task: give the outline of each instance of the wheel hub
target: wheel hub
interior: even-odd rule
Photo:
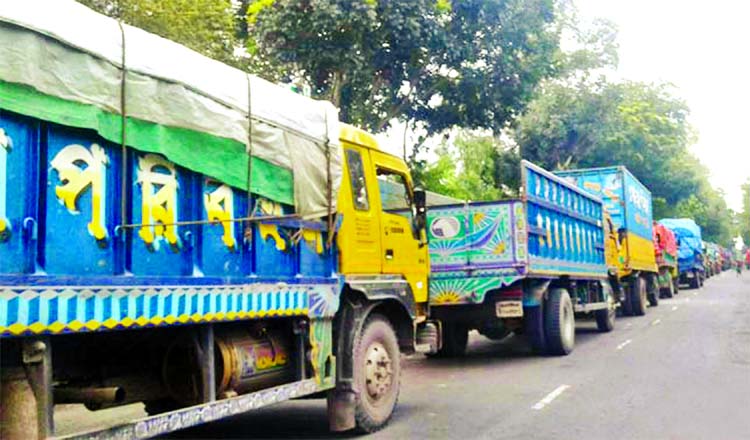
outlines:
[[[365,357],[365,377],[367,392],[370,398],[374,400],[378,399],[387,393],[391,386],[393,378],[392,361],[385,347],[380,342],[373,342],[367,349]]]

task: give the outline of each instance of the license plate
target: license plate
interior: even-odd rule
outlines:
[[[523,310],[522,301],[510,301],[507,300],[503,301],[496,301],[496,316],[500,318],[514,318],[523,316]]]

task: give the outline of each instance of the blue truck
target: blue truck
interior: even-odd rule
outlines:
[[[659,222],[673,231],[676,237],[678,246],[678,259],[679,281],[681,284],[685,284],[694,289],[700,288],[706,279],[703,253],[704,255],[701,228],[693,219],[685,218],[668,218],[659,220]]]
[[[333,104],[314,100],[205,57],[182,46],[96,13],[73,0],[0,2],[0,409],[0,438],[11,440],[54,438],[148,438],[304,396],[326,397],[331,429],[371,432],[386,425],[396,405],[400,382],[400,352],[415,352],[418,330],[420,347],[437,347],[437,328],[427,326],[427,257],[424,210],[404,162],[380,150],[373,136],[339,122]],[[400,182],[398,204],[412,209],[409,218],[389,212],[377,188],[388,177]],[[97,410],[140,403],[147,414],[120,413],[113,426],[102,425]],[[78,413],[55,411],[68,404],[77,404]]]
[[[624,166],[605,167],[557,171],[556,175],[561,176],[594,195],[602,198],[613,223],[613,229],[617,231],[617,242],[618,254],[615,280],[612,287],[621,292],[623,314],[641,316],[646,313],[647,305],[657,306],[659,300],[658,275],[659,271],[656,261],[653,239],[653,220],[651,192]]]
[[[608,239],[612,232],[606,229],[604,208],[601,199],[524,160],[522,164],[523,193],[520,198],[498,201],[454,204],[428,208],[428,228],[431,275],[429,295],[430,316],[442,324],[443,345],[437,355],[446,356],[462,355],[466,351],[468,330],[475,329],[491,339],[503,338],[511,332],[526,334],[533,348],[540,353],[564,355],[573,351],[575,340],[575,314],[594,314],[600,331],[611,331],[614,325],[616,306],[610,283],[606,252]]]

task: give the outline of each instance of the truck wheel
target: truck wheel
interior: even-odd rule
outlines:
[[[387,318],[378,314],[373,314],[367,319],[354,345],[354,384],[359,393],[355,407],[355,417],[357,430],[363,433],[372,433],[382,428],[388,423],[397,402],[400,388],[400,351],[394,330]]]
[[[443,329],[443,343],[441,348],[434,356],[447,358],[450,357],[460,357],[465,354],[468,342],[468,334],[469,330],[465,325],[453,322],[444,322],[442,327]]]
[[[646,280],[641,276],[635,278],[630,289],[630,297],[632,308],[632,314],[635,316],[643,316],[646,312],[647,291]]]
[[[647,294],[648,302],[650,306],[654,307],[658,306],[659,302],[659,291],[657,281],[651,275],[647,281],[646,280],[647,286]]]
[[[700,273],[697,271],[693,271],[693,278],[691,278],[690,283],[690,287],[693,289],[699,289],[701,285],[700,277]]]
[[[674,287],[675,285],[674,280],[671,279],[671,275],[670,274],[669,279],[668,287],[664,287],[660,289],[660,294],[664,296],[662,297],[669,298],[673,298],[674,296]]]
[[[538,354],[546,354],[548,350],[547,339],[545,335],[543,305],[538,306],[524,307],[524,316],[523,321],[524,325],[524,329],[523,333],[527,335],[529,343],[533,351]]]
[[[574,313],[571,299],[566,289],[556,288],[550,291],[544,316],[544,326],[548,347],[548,353],[554,355],[567,355],[573,350],[575,343],[575,324]]]
[[[678,295],[679,293],[679,277],[673,279],[673,291],[674,295]]]
[[[616,309],[615,304],[613,299],[610,295],[608,298],[608,306],[606,309],[596,310],[595,314],[598,330],[601,332],[611,332],[614,328],[616,316]]]

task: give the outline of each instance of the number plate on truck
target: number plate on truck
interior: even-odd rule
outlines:
[[[503,301],[496,301],[496,316],[500,318],[508,318],[523,317],[523,310],[522,301],[508,300]]]

